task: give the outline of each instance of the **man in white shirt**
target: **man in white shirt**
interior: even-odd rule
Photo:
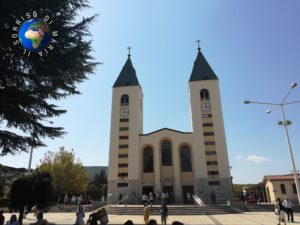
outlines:
[[[292,203],[291,202],[288,198],[287,196],[283,202],[283,207],[284,205],[285,209],[288,219],[288,221],[294,222],[293,211],[292,207],[293,207]]]

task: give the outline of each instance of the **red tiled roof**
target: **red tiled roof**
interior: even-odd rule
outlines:
[[[294,175],[292,174],[288,174],[284,175],[270,175],[264,176],[263,181],[264,183],[267,180],[292,180],[294,179]],[[298,179],[300,179],[300,175],[298,173]]]

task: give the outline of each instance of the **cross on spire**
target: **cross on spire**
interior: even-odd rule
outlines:
[[[128,57],[132,56],[131,55],[130,53],[131,47],[130,46],[126,49],[128,49]]]
[[[198,43],[198,48],[197,48],[199,52],[201,48],[200,47],[200,40],[195,41]]]

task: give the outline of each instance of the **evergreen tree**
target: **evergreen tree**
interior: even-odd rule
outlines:
[[[89,75],[93,73],[97,64],[91,54],[91,43],[88,27],[95,19],[95,15],[87,18],[78,18],[78,12],[89,7],[87,0],[53,0],[49,1],[27,0],[1,0],[0,15],[0,111],[0,155],[11,154],[24,151],[26,152],[32,147],[45,146],[41,138],[54,138],[62,136],[65,133],[62,127],[56,127],[48,123],[47,120],[53,117],[59,116],[67,111],[52,103],[71,95],[79,94],[77,85],[87,79]],[[24,48],[19,44],[15,46],[13,42],[17,40],[11,37],[16,32],[14,27],[18,27],[16,20],[22,21],[22,17],[26,19],[26,12],[33,16],[34,10],[37,14],[39,19],[44,19],[47,15],[54,22],[50,24],[51,31],[57,31],[58,36],[55,36],[56,43],[53,43],[54,49],[49,51],[47,55],[40,56],[39,54],[23,55]]]
[[[4,190],[5,182],[4,178],[0,177],[0,197],[1,199],[4,195]]]
[[[100,171],[100,173],[96,173],[94,177],[94,180],[91,182],[100,187],[101,186],[104,184],[107,184],[107,175],[105,171],[106,170],[102,168]]]
[[[48,207],[53,203],[54,197],[54,190],[52,184],[52,179],[50,173],[45,173],[35,172],[33,174],[19,178],[13,182],[9,195],[10,199],[10,204],[13,209],[19,211],[19,221],[20,225],[22,225],[23,217],[25,206],[29,212],[34,205],[39,210],[44,210]]]

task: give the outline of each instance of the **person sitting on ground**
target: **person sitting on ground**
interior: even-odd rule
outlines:
[[[44,219],[43,218],[43,214],[44,213],[41,212],[37,213],[36,219],[37,217],[37,222],[30,224],[31,225],[49,225],[48,221]]]
[[[175,221],[171,224],[174,225],[184,225],[184,224],[178,221]]]
[[[131,220],[127,220],[123,225],[134,225],[134,224]]]
[[[109,222],[107,213],[105,208],[102,208],[100,212],[100,224],[103,225],[107,225],[108,223]]]
[[[14,213],[13,216],[12,214],[9,221],[7,221],[7,225],[19,225],[19,223],[17,219],[17,217]]]
[[[97,225],[97,221],[100,221],[101,213],[101,209],[96,212],[92,213],[89,215],[89,219],[87,220],[87,224],[90,225]]]
[[[157,221],[153,219],[152,219],[146,224],[149,225],[157,225]]]

